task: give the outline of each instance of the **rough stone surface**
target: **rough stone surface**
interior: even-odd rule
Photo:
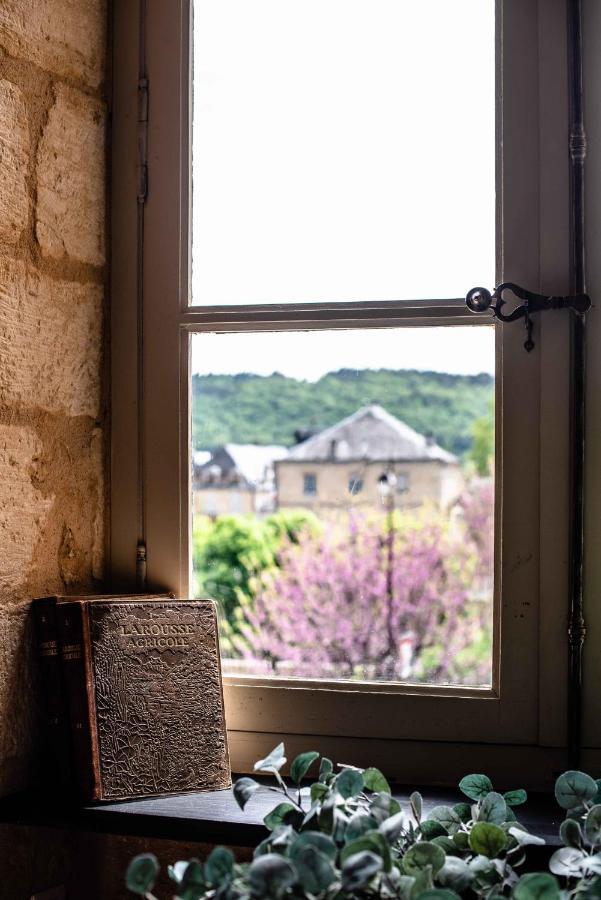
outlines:
[[[13,594],[23,587],[27,579],[35,549],[45,525],[48,513],[54,501],[51,496],[45,497],[32,481],[32,475],[42,450],[41,443],[31,428],[0,425],[0,544],[2,555],[0,562],[0,595],[5,596]]]
[[[83,82],[94,89],[103,81],[106,25],[106,0],[3,0],[0,10],[0,43],[12,56],[29,61],[65,79]]]
[[[26,182],[29,160],[29,134],[27,112],[22,92],[18,87],[5,80],[0,80],[0,241],[16,243],[27,224],[29,204]]]
[[[101,286],[53,280],[22,261],[0,260],[0,403],[25,405],[76,415],[98,416],[100,407],[100,362],[102,331],[102,290]]]
[[[43,254],[56,259],[66,256],[95,265],[102,265],[104,261],[105,204],[104,199],[104,115],[98,104],[75,90],[59,87],[56,94],[56,101],[50,112],[38,151],[37,170],[37,210],[36,233]]]

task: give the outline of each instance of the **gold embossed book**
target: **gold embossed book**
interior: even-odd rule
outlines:
[[[224,711],[216,611],[213,601],[183,601],[161,598],[137,600],[127,599],[72,600],[56,606],[63,670],[71,722],[75,767],[82,799],[98,801],[226,788],[231,784]]]

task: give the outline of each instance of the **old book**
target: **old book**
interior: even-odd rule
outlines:
[[[216,611],[212,601],[182,601],[160,598],[139,600],[114,599],[64,602],[57,606],[65,679],[68,686],[76,766],[82,798],[89,800],[106,800],[229,787],[231,782],[224,716]]]

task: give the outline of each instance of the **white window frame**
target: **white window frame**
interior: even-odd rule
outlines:
[[[519,324],[497,327],[495,665],[492,688],[367,685],[230,677],[225,679],[226,712],[233,771],[249,771],[254,760],[279,740],[285,740],[290,754],[314,747],[340,761],[381,766],[393,779],[450,782],[474,768],[510,782],[515,776],[527,786],[547,786],[565,761],[566,727],[568,552],[569,312],[559,311],[536,318],[534,351],[528,355],[523,348],[524,333]],[[112,352],[111,566],[114,581],[134,587],[140,484],[144,484],[144,511],[149,587],[167,588],[187,597],[190,587],[189,338],[194,331],[264,330],[362,327],[484,325],[458,301],[298,305],[292,317],[279,305],[257,314],[249,324],[246,310],[189,308],[189,139],[190,0],[145,0],[114,4],[114,63],[112,171]],[[498,278],[550,293],[568,293],[568,117],[565,0],[497,0],[498,67]],[[142,471],[137,441],[136,351],[138,347],[136,257],[137,213],[137,106],[139,17],[146,7],[145,49],[150,93],[148,136],[149,193],[144,207],[143,340]],[[474,47],[474,66],[489,48]],[[466,135],[466,152],[477,152],[477,133],[471,145]]]

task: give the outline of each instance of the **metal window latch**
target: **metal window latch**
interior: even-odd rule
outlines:
[[[585,313],[591,306],[590,297],[585,293],[566,296],[551,296],[533,293],[514,283],[508,282],[497,286],[492,293],[484,287],[471,288],[466,297],[466,304],[472,313],[483,313],[490,309],[494,317],[503,322],[512,322],[524,318],[527,336],[524,346],[528,353],[533,349],[534,343],[532,338],[533,324],[531,318],[532,313],[540,312],[551,309],[564,309],[569,308],[580,314]],[[511,293],[516,297],[524,302],[509,313],[505,313],[501,310],[507,301],[503,296],[505,292]]]

